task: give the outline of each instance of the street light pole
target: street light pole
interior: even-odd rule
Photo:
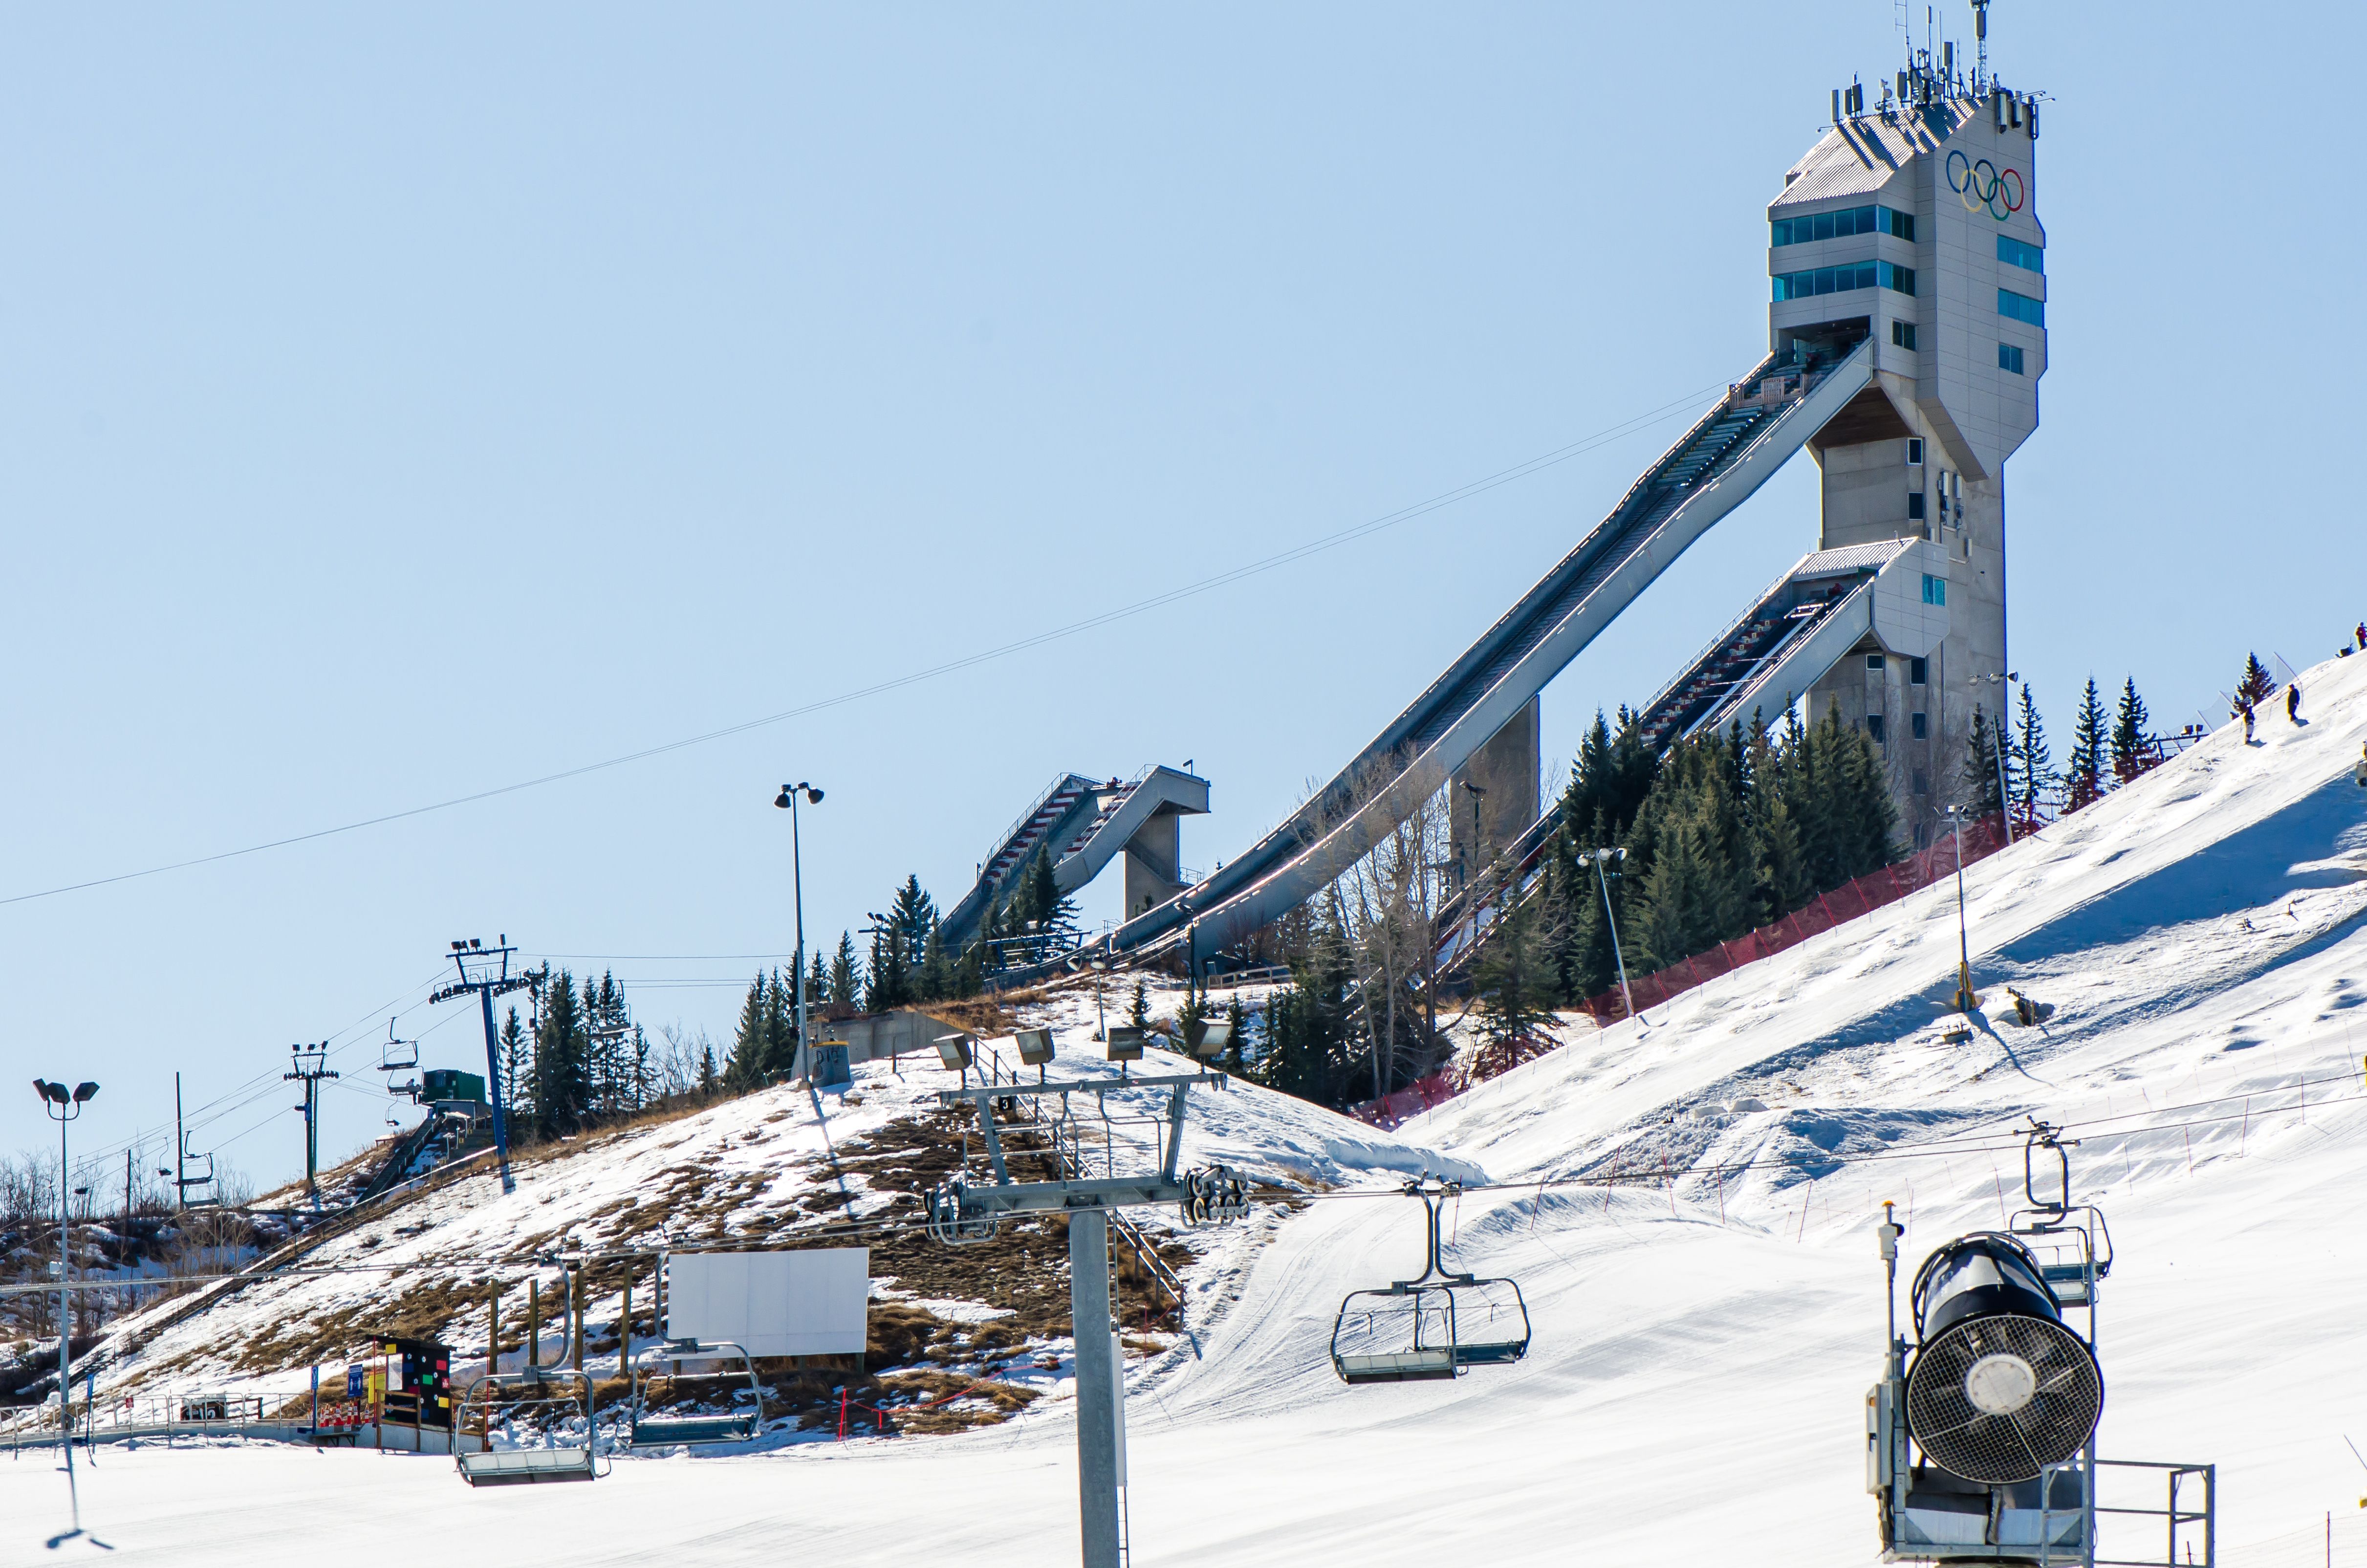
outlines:
[[[61,1154],[60,1199],[59,1388],[61,1413],[61,1439],[72,1500],[74,1533],[80,1534],[77,1492],[74,1477],[71,1437],[71,1328],[70,1175],[67,1124],[80,1116],[83,1108],[100,1089],[96,1083],[85,1081],[70,1091],[62,1083],[33,1080],[47,1114],[60,1125]]]
[[[1965,906],[1962,832],[1965,807],[1952,804],[1947,811],[1954,824],[1956,858],[1956,886],[1959,907],[1960,941],[1960,960],[1956,1005],[1959,1011],[1968,1015],[1977,1006],[1979,999],[1973,990],[1969,968],[1968,937]]]
[[[1625,1004],[1629,1017],[1637,1016],[1631,990],[1616,933],[1615,917],[1607,887],[1607,862],[1614,858],[1624,862],[1627,851],[1623,847],[1600,848],[1588,852],[1588,857],[1594,860],[1606,912],[1606,919],[1612,940]]]
[[[820,803],[825,792],[804,780],[793,785],[785,784],[774,802],[776,808],[786,808],[791,812],[793,852],[793,900],[795,915],[795,950],[794,992],[798,1045],[796,1075],[810,1079],[812,1065],[809,1038],[802,919],[801,848],[797,796],[806,794],[809,803]]]

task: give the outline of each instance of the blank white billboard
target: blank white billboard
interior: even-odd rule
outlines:
[[[779,1357],[863,1352],[866,1348],[868,1281],[867,1247],[769,1252],[675,1254],[668,1256],[667,1337],[733,1342],[754,1357]]]

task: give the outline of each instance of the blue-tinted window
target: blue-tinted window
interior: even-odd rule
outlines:
[[[1922,740],[1928,738],[1928,715],[1923,712],[1916,712],[1911,715],[1910,724],[1912,739]]]
[[[1999,261],[2041,274],[2044,272],[2043,248],[1999,233],[1997,237],[1997,255]]]
[[[1891,324],[1891,335],[1894,345],[1908,350],[1915,350],[1918,347],[1918,330],[1916,324],[1894,319]]]
[[[1886,741],[1885,725],[1885,716],[1880,714],[1869,714],[1865,722],[1868,733],[1873,741],[1878,744],[1882,744]]]
[[[2023,347],[2001,343],[1999,346],[1999,365],[2001,369],[2019,375],[2025,374]]]
[[[2044,326],[2044,301],[2009,290],[1999,289],[1998,309],[2000,315],[2039,326]]]
[[[1911,295],[1916,291],[1914,269],[1896,267],[1889,263],[1871,259],[1801,272],[1779,275],[1772,279],[1772,298],[1778,301],[1808,298],[1824,294],[1880,286]]]
[[[1928,605],[1945,606],[1945,579],[1930,574],[1924,574],[1921,578],[1922,602]]]
[[[1927,684],[1928,666],[1926,658],[1917,657],[1909,660],[1909,685],[1921,686]]]
[[[1915,236],[1914,215],[1883,207],[1868,206],[1771,221],[1771,241],[1774,247],[1883,232],[1911,242]]]
[[[1920,520],[1926,517],[1926,496],[1920,490],[1908,492],[1908,516],[1910,520]]]

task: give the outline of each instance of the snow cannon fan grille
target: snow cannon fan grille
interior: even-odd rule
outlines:
[[[2089,1346],[2061,1322],[2059,1308],[2028,1250],[2011,1237],[1988,1233],[1961,1238],[1935,1252],[1916,1277],[1914,1301],[1921,1345],[1908,1379],[1906,1415],[1909,1430],[1933,1465],[1970,1482],[1998,1485],[2036,1479],[2045,1466],[2070,1461],[2083,1449],[2100,1420],[2103,1398],[2101,1373]]]

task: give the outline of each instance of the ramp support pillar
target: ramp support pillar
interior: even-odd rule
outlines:
[[[1082,1560],[1083,1568],[1120,1568],[1119,1474],[1122,1408],[1117,1391],[1116,1337],[1110,1328],[1108,1214],[1096,1207],[1073,1210],[1068,1216],[1070,1259],[1072,1336],[1075,1344]]]
[[[1180,861],[1180,810],[1162,806],[1129,839],[1124,848],[1124,885],[1126,918],[1130,918],[1172,898],[1188,885],[1182,880]]]
[[[1458,877],[1466,881],[1484,868],[1494,856],[1521,836],[1538,819],[1541,781],[1540,698],[1534,696],[1453,776],[1449,790],[1450,846]]]

